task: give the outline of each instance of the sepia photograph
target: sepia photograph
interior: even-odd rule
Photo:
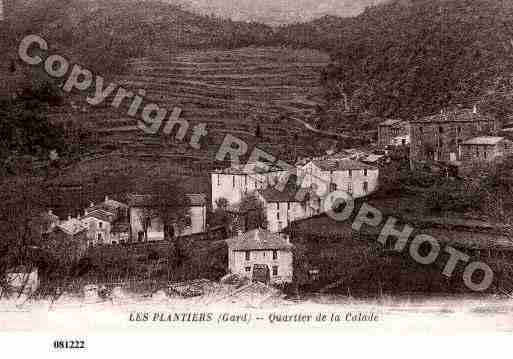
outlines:
[[[74,352],[89,349],[88,335],[108,331],[124,334],[190,332],[326,331],[342,335],[505,335],[513,333],[513,0],[0,0],[0,338],[18,332],[33,334],[83,333],[72,337],[55,335],[45,344],[48,351]]]

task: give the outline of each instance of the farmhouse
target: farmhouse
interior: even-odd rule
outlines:
[[[377,189],[379,172],[378,168],[361,162],[349,159],[344,159],[340,160],[314,160],[305,165],[299,171],[302,182],[301,184],[303,188],[314,188],[317,195],[322,196],[327,193],[340,190],[351,194],[355,198],[367,196]]]
[[[513,153],[513,142],[503,137],[482,136],[478,137],[472,138],[463,142],[459,145],[459,157],[461,162],[465,164],[478,162],[483,163],[491,162],[499,157],[501,157]]]
[[[288,283],[292,281],[293,277],[293,257],[292,250],[293,246],[288,239],[288,237],[261,229],[256,229],[227,240],[228,250],[229,273],[238,274],[249,279],[271,283]]]
[[[481,136],[490,135],[497,131],[497,124],[493,117],[480,113],[476,106],[472,109],[461,109],[450,112],[443,111],[439,114],[427,117],[417,120],[411,121],[411,132],[410,159],[412,168],[420,164],[428,162],[436,162],[455,163],[459,160],[458,155],[459,145],[469,139],[481,135]]]
[[[153,241],[165,240],[164,224],[158,213],[154,211],[155,203],[152,195],[129,194],[130,239],[132,242]],[[190,203],[189,214],[184,220],[185,225],[183,227],[175,223],[170,223],[173,233],[179,236],[184,236],[206,232],[206,196],[203,194],[187,194]]]
[[[276,183],[280,177],[285,172],[282,168],[274,166],[269,166],[265,169],[255,163],[249,163],[245,165],[235,166],[222,170],[215,171],[211,174],[212,192],[212,209],[217,208],[217,201],[221,198],[225,198],[229,204],[234,205],[240,202],[244,195],[259,189],[264,189],[271,185]]]

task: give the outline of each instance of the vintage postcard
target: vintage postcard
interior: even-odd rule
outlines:
[[[88,347],[87,334],[113,331],[120,333],[191,331],[257,331],[322,330],[350,335],[425,334],[509,335],[513,328],[513,0],[465,0],[0,0],[0,333],[84,333],[73,337],[56,336],[50,346],[57,351],[79,351]]]

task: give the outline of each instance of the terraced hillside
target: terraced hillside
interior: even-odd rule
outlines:
[[[216,136],[228,131],[242,137],[253,137],[259,123],[262,136],[271,143],[280,141],[296,132],[300,137],[305,128],[289,117],[308,118],[322,100],[322,89],[319,82],[319,71],[328,63],[328,57],[316,51],[275,48],[250,48],[232,50],[200,50],[184,52],[177,55],[162,56],[158,60],[146,58],[134,59],[130,61],[130,69],[127,74],[117,79],[118,84],[134,91],[145,89],[147,99],[171,110],[175,105],[182,109],[181,118],[186,119],[192,125],[199,123],[206,123],[211,137],[217,142],[221,136]],[[97,109],[91,118],[104,141],[108,141],[138,144],[148,142],[147,136],[138,129],[136,119],[127,118],[114,113],[109,108]]]

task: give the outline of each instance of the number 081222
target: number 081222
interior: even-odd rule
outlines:
[[[55,340],[53,343],[54,348],[57,349],[84,349],[85,347],[85,341],[81,340]]]

